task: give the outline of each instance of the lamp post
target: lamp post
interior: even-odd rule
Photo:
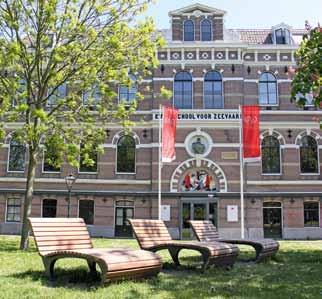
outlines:
[[[69,174],[69,175],[65,177],[65,181],[68,191],[68,219],[70,216],[70,209],[71,197],[71,193],[72,187],[75,181],[76,181],[76,177],[74,176],[72,175],[74,174]]]

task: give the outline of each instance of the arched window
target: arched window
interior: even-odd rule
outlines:
[[[136,148],[136,144],[134,138],[128,135],[123,135],[119,140],[117,144],[117,172],[120,173],[135,173]]]
[[[189,73],[184,71],[182,72],[177,73],[174,79],[174,91],[173,95],[174,99],[174,105],[176,108],[183,109],[192,109],[192,75]]]
[[[205,75],[204,80],[204,107],[205,109],[209,109],[224,108],[222,89],[222,77],[220,73],[216,71],[210,71]]]
[[[276,137],[272,136],[268,136],[263,139],[261,144],[262,156],[262,173],[265,174],[280,174],[281,170],[280,160],[280,145],[279,141]]]
[[[194,22],[191,20],[186,20],[184,23],[184,41],[194,41]]]
[[[316,140],[311,136],[305,136],[301,138],[300,151],[300,165],[301,173],[319,173],[318,156],[318,146]]]
[[[204,41],[211,41],[212,39],[212,25],[210,20],[205,19],[201,21],[201,40]]]
[[[137,91],[137,79],[135,75],[129,73],[130,85],[120,85],[119,90],[119,101],[125,103],[132,103],[134,100],[135,102]]]
[[[261,74],[259,82],[259,104],[262,105],[276,105],[278,104],[277,99],[277,82],[276,78],[273,74],[269,72],[264,72],[266,73]]]
[[[13,136],[10,142],[9,154],[9,158],[8,171],[21,172],[25,171],[25,157],[26,149],[25,145],[18,140]]]

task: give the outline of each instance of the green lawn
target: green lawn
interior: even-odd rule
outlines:
[[[43,267],[40,256],[36,252],[33,241],[29,252],[21,252],[17,250],[20,238],[9,236],[0,236],[0,298],[69,298],[111,298],[115,299],[120,298],[135,299],[142,298],[180,298],[184,299],[195,298],[263,298],[268,299],[287,298],[322,298],[322,241],[281,241],[280,251],[275,259],[261,264],[237,263],[233,269],[229,271],[211,268],[204,275],[191,267],[200,261],[198,256],[191,257],[191,251],[182,251],[182,260],[185,266],[178,270],[173,268],[170,262],[170,256],[165,252],[160,252],[165,262],[164,269],[157,278],[138,282],[128,281],[113,283],[104,287],[91,282],[87,273],[86,261],[74,259],[59,260],[56,265],[58,279],[53,283],[48,282],[44,274]],[[138,247],[135,240],[98,239],[94,239],[94,247]],[[241,251],[244,256],[250,254],[244,246]]]

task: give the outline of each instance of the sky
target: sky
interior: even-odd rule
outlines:
[[[165,29],[170,28],[168,12],[174,10],[196,3],[196,2],[217,8],[226,11],[225,22],[226,28],[237,28],[241,29],[256,28],[269,28],[282,22],[286,23],[294,28],[300,29],[304,27],[305,20],[309,20],[309,22],[312,26],[316,26],[319,20],[322,26],[322,0],[235,0],[195,0],[157,0],[156,4],[151,4],[148,10],[147,14],[154,18],[158,29]]]

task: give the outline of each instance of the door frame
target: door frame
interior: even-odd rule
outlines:
[[[179,233],[180,239],[182,239],[183,225],[182,212],[184,203],[195,204],[205,204],[206,206],[206,217],[208,220],[209,216],[209,204],[212,203],[216,203],[217,205],[216,217],[217,221],[217,227],[218,229],[219,221],[219,198],[217,197],[203,197],[200,196],[196,197],[184,197],[180,199],[179,200]],[[192,212],[193,214],[193,210],[190,210],[190,218]]]
[[[281,213],[281,239],[283,239],[284,233],[284,218],[283,205],[282,201],[267,201],[263,201],[262,207],[262,220],[263,237],[265,237],[264,234],[264,209],[271,208],[271,209],[273,208],[280,209]],[[267,206],[269,207],[264,207],[264,205],[263,205],[265,202],[267,203],[276,202],[280,203],[281,206],[279,207]]]
[[[134,200],[120,199],[119,199],[114,201],[113,216],[113,229],[114,233],[113,236],[116,237],[115,232],[116,234],[116,208],[120,207],[121,208],[133,208],[133,218],[135,218],[135,202]],[[117,202],[122,202],[120,201],[125,201],[132,202],[133,204],[133,206],[119,205],[117,205]]]

